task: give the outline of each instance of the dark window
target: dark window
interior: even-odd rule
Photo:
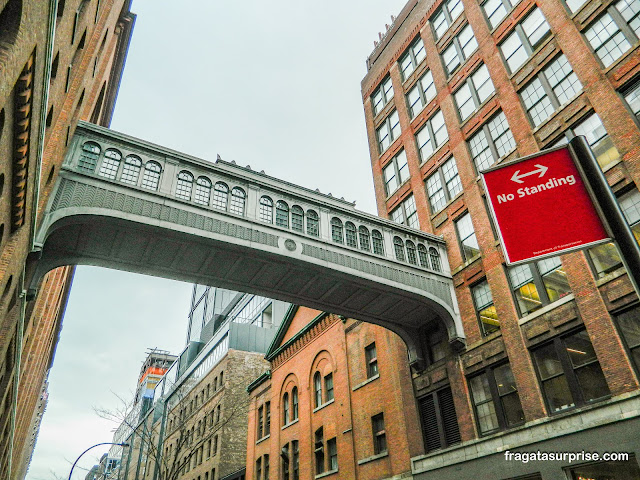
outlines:
[[[504,364],[497,367],[492,367],[480,374],[469,379],[469,383],[479,431],[482,434],[488,434],[500,430],[523,424],[525,420],[515,381],[509,364]]]
[[[317,213],[313,210],[307,210],[307,234],[314,236],[319,236],[319,218]]]
[[[635,365],[637,370],[640,371],[640,305],[615,316],[620,333],[631,355],[632,360]]]
[[[322,391],[321,376],[320,372],[316,372],[314,375],[314,396],[315,406],[316,408],[322,405]]]
[[[351,222],[345,222],[346,245],[353,248],[358,248],[357,241],[357,236],[356,229],[355,225]]]
[[[342,222],[338,217],[333,217],[331,221],[331,226],[332,240],[336,243],[340,243],[340,244],[344,243],[343,226]]]
[[[556,413],[575,406],[580,406],[607,397],[610,393],[605,378],[586,330],[581,330],[567,336],[555,338],[552,342],[547,344],[532,351],[544,395],[548,406],[551,413]]]
[[[298,418],[298,390],[295,386],[292,390],[291,400],[292,406],[292,410],[291,419],[293,420],[297,420]]]
[[[337,447],[336,438],[332,438],[327,441],[327,447],[329,459],[329,470],[334,471],[338,470],[338,460]]]
[[[273,223],[273,201],[268,196],[263,196],[260,200],[260,220],[267,223]]]
[[[622,461],[613,461],[594,463],[572,467],[567,467],[564,469],[570,477],[571,480],[588,480],[592,479],[601,480],[633,480],[640,479],[640,469],[635,455],[631,453],[628,460]]]
[[[365,227],[361,225],[358,229],[359,240],[360,244],[360,249],[366,251],[371,251],[371,247],[369,230]]]
[[[458,424],[452,393],[450,387],[446,387],[442,389],[419,399],[419,411],[421,420],[423,437],[425,446],[425,451],[428,452],[460,443],[461,439]]]
[[[264,455],[263,460],[263,465],[264,477],[263,475],[264,480],[269,480],[269,469],[270,465],[269,464],[269,455]]]
[[[333,378],[332,373],[330,373],[324,377],[325,387],[325,396],[326,394],[325,402],[327,402],[334,399],[334,395]]]
[[[377,359],[376,346],[375,342],[365,347],[365,353],[367,373],[367,378],[370,378],[378,374],[378,364]]]
[[[95,143],[91,142],[86,142],[82,147],[82,152],[78,161],[78,169],[94,173],[97,163],[101,150],[99,146]]]
[[[270,402],[266,402],[265,405],[265,425],[264,432],[265,436],[270,434],[270,406]]]
[[[257,434],[257,438],[259,439],[263,438],[264,430],[263,420],[264,412],[264,408],[265,407],[261,406],[258,409],[258,417]]]
[[[293,480],[299,480],[299,445],[297,439],[292,442],[292,461],[293,467],[292,465]]]
[[[372,427],[374,450],[374,454],[380,454],[387,451],[386,433],[385,429],[383,413],[380,413],[372,417]]]
[[[288,392],[284,394],[283,399],[283,424],[285,425],[289,424],[290,419],[289,416],[289,396]]]
[[[324,441],[323,434],[323,429],[319,428],[315,433],[314,438],[315,439],[314,446],[315,466],[316,474],[323,474],[325,467]]]
[[[256,477],[255,475],[256,480],[262,480],[262,459],[260,458],[259,457],[256,461]]]
[[[291,208],[291,226],[292,230],[300,232],[304,232],[304,212],[302,208],[296,205]]]
[[[384,241],[381,233],[377,230],[372,230],[372,238],[373,252],[376,254],[380,255],[384,255]]]
[[[290,459],[289,444],[287,443],[282,447],[280,455],[282,462],[282,474],[283,480],[289,480],[290,476]]]
[[[280,227],[289,228],[289,207],[287,203],[283,201],[278,201],[276,204],[276,225]]]

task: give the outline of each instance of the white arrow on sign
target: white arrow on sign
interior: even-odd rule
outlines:
[[[525,177],[539,173],[539,178],[542,178],[548,169],[548,167],[538,164],[534,164],[537,169],[527,173],[519,174],[521,170],[517,170],[512,176],[511,180],[518,183],[525,183],[521,179]]]

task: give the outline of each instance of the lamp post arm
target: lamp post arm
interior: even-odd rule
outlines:
[[[105,445],[117,445],[125,447],[129,446],[129,444],[125,443],[103,442],[94,445],[88,448],[80,454],[73,464],[69,475],[68,480],[71,480],[71,477],[74,469],[77,463],[83,455],[89,451],[90,450],[98,446]]]

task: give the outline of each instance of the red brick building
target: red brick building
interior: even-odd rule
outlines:
[[[291,480],[314,478],[367,479],[400,478],[410,477],[410,456],[418,454],[409,440],[419,438],[418,417],[414,407],[410,374],[406,362],[398,364],[397,358],[406,358],[406,349],[398,336],[384,328],[301,307],[291,307],[266,356],[271,363],[271,370],[249,385],[250,398],[247,444],[247,479],[272,479]]]
[[[466,348],[458,354],[439,339],[439,325],[426,325],[423,334],[423,349],[430,361],[413,369],[413,386],[423,434],[410,459],[414,478],[464,479],[499,478],[563,479],[567,478],[640,479],[640,418],[640,306],[614,247],[608,245],[514,267],[507,266],[488,212],[479,172],[489,166],[557,145],[577,135],[586,135],[634,233],[640,239],[640,102],[640,50],[640,1],[560,0],[447,0],[410,0],[366,60],[368,72],[361,84],[379,215],[445,237],[466,339]],[[623,451],[631,454],[627,461],[590,464],[586,461],[527,462],[507,461],[504,452],[583,451]],[[397,259],[416,264],[415,248],[401,241],[393,244]],[[446,400],[452,395],[454,410]]]
[[[46,398],[46,380],[53,357],[73,271],[69,266],[48,273],[37,291],[27,292],[37,251],[33,243],[35,231],[78,120],[88,120],[106,126],[110,123],[135,17],[129,12],[130,0],[0,0],[0,478],[24,478],[33,449]]]

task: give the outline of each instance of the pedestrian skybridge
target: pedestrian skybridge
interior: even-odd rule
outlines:
[[[254,293],[381,325],[399,334],[408,346],[411,360],[419,365],[423,357],[419,341],[420,331],[439,321],[447,330],[450,343],[459,350],[465,343],[443,239],[357,210],[347,201],[319,193],[219,159],[213,163],[80,121],[35,239],[41,254],[32,287],[36,288],[43,275],[54,267],[79,264],[100,266]]]

